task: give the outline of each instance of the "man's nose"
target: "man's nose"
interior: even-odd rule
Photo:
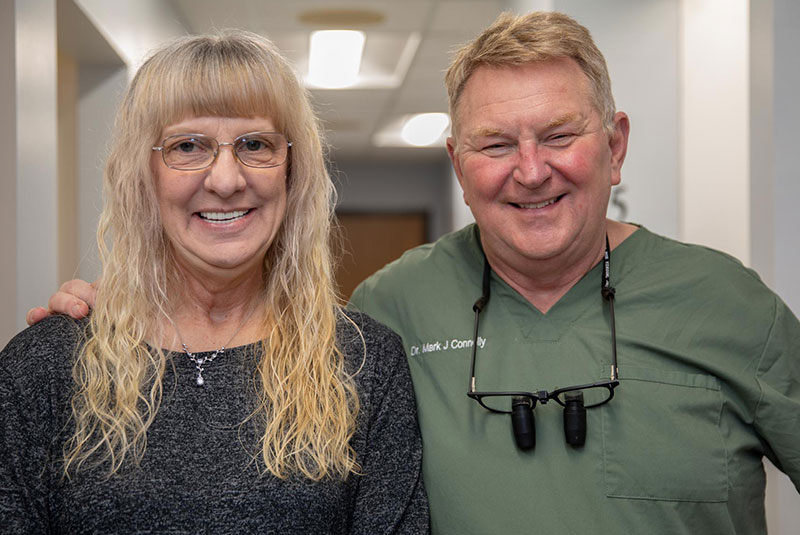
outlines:
[[[218,155],[212,164],[205,179],[204,186],[208,191],[211,191],[223,198],[227,198],[246,187],[246,181],[242,171],[243,164],[240,163],[234,152],[235,148],[230,144],[220,144]]]
[[[552,169],[549,162],[548,151],[539,146],[536,142],[530,141],[530,142],[519,143],[517,164],[513,172],[513,176],[516,181],[525,187],[534,188],[539,186],[549,179],[552,173]]]

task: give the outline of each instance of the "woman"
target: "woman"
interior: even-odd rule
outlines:
[[[328,246],[333,192],[324,164],[317,120],[289,65],[268,40],[243,32],[226,32],[217,36],[185,38],[156,52],[138,71],[121,105],[104,178],[106,203],[97,236],[103,265],[94,312],[82,323],[57,315],[22,332],[6,347],[0,360],[0,475],[0,524],[5,532],[336,533],[427,532],[427,504],[420,476],[421,448],[407,367],[398,336],[365,317],[343,312],[337,305]]]

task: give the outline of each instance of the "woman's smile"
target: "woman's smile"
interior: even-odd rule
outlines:
[[[286,208],[286,163],[273,167],[261,168],[246,166],[233,154],[233,147],[222,145],[210,166],[197,170],[183,170],[167,167],[161,156],[154,151],[153,164],[163,228],[175,253],[179,267],[210,277],[218,268],[233,269],[240,271],[263,269],[263,259],[284,220]],[[229,117],[190,117],[165,128],[162,133],[163,138],[188,133],[212,137],[222,144],[229,143],[246,132],[272,132],[276,129],[271,119],[264,117],[245,118]]]

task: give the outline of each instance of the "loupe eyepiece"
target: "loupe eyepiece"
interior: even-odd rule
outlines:
[[[580,390],[575,392],[569,392],[565,394],[565,407],[563,412],[564,422],[564,430],[566,442],[574,447],[580,447],[585,444],[587,424],[583,393]]]
[[[517,447],[523,450],[533,449],[535,445],[535,431],[533,411],[534,401],[527,397],[512,397],[512,413],[511,413],[513,433]]]

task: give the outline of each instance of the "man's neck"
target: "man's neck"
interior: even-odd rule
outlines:
[[[488,255],[489,262],[496,274],[513,288],[542,313],[546,313],[588,272],[602,259],[605,248],[605,233],[585,251],[578,255],[526,262],[524,269],[516,269],[512,266],[501,262],[496,262]],[[610,246],[612,250],[620,244],[637,230],[636,226],[607,219],[607,231]]]

